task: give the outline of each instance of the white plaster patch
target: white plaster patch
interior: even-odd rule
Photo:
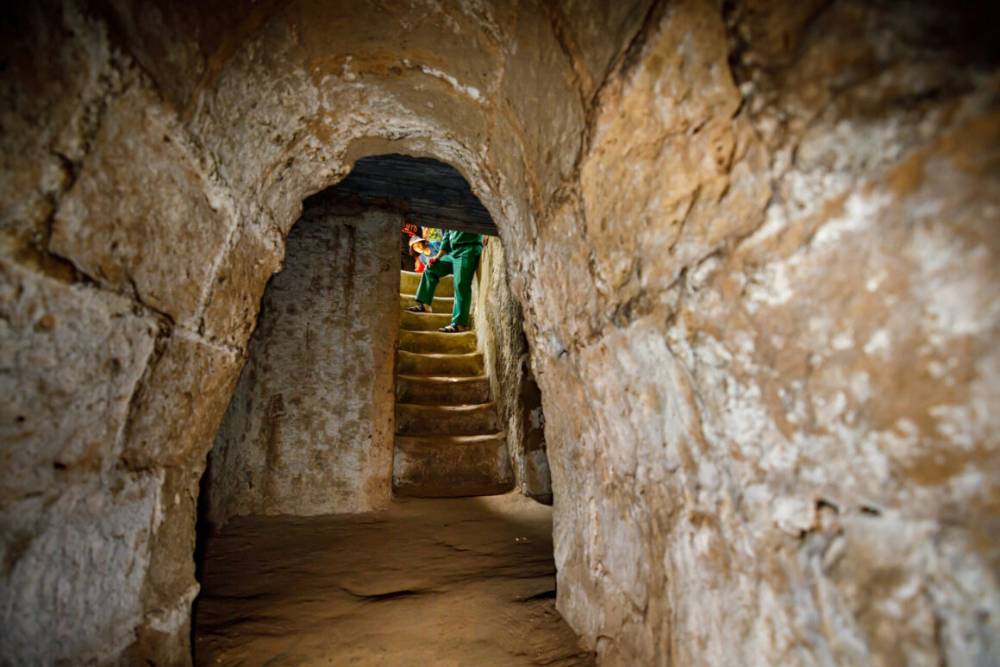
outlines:
[[[937,379],[943,378],[948,372],[948,363],[942,362],[935,360],[933,360],[927,363],[927,369],[932,378]]]
[[[871,384],[869,375],[861,370],[852,374],[850,378],[850,387],[853,397],[860,403],[867,401],[871,396]]]
[[[866,229],[877,223],[878,217],[883,208],[893,203],[892,197],[886,193],[878,193],[870,196],[860,193],[854,193],[846,201],[844,207],[844,214],[840,217],[832,219],[821,227],[814,236],[812,246],[817,248],[837,242],[845,235]]]
[[[936,405],[929,408],[929,414],[937,420],[936,427],[937,431],[955,445],[967,450],[973,448],[978,438],[975,419],[973,418],[972,409],[967,405]]]
[[[789,301],[794,295],[788,273],[788,269],[785,263],[773,263],[762,271],[755,273],[750,279],[746,292],[748,300],[747,307],[750,312],[756,312],[760,306],[774,306],[783,304]]]
[[[805,398],[804,383],[799,380],[794,380],[787,386],[780,387],[777,392],[785,410],[785,419],[792,424],[799,424],[804,423],[808,417],[808,404]]]
[[[849,330],[844,332],[840,332],[835,335],[831,342],[833,349],[840,351],[851,349],[854,345],[853,335]]]
[[[745,242],[748,246],[753,246],[767,241],[776,236],[788,226],[788,219],[785,213],[785,208],[773,200],[767,207],[765,211],[765,222],[747,238]]]
[[[841,391],[836,391],[828,400],[822,396],[816,396],[813,400],[814,410],[820,423],[828,423],[832,422],[841,416],[844,412],[847,402],[845,394]]]
[[[425,65],[419,65],[419,70],[425,74],[442,80],[448,83],[457,91],[467,96],[477,102],[482,101],[483,97],[482,93],[476,88],[472,86],[462,84],[453,76],[441,70]]]
[[[816,505],[815,500],[798,497],[779,497],[774,499],[772,507],[772,521],[782,531],[793,536],[797,536],[813,527],[816,522]]]
[[[919,428],[912,420],[901,418],[895,422],[893,429],[875,432],[870,437],[876,444],[875,446],[883,450],[894,458],[904,460],[915,454],[919,440]]]
[[[890,337],[888,332],[885,328],[881,328],[875,331],[863,347],[864,352],[871,356],[879,355],[883,357],[888,356],[890,349]]]
[[[720,485],[720,474],[718,468],[710,462],[704,461],[698,468],[698,482],[702,492],[706,492],[715,493]]]
[[[876,292],[878,289],[888,276],[888,274],[885,268],[881,268],[866,280],[865,287],[868,292]]]
[[[936,329],[930,337],[939,346],[944,345],[948,337],[979,334],[1000,323],[1000,294],[987,288],[982,273],[990,264],[989,251],[985,245],[970,247],[961,239],[948,234],[943,230],[934,227],[916,229],[909,246],[911,256],[918,266],[921,291],[926,300],[926,308]]]
[[[702,425],[705,437],[718,446],[727,446],[734,441],[747,457],[762,458],[762,465],[783,468],[791,465],[795,456],[775,426],[763,404],[760,387],[755,384],[743,384],[737,381],[726,368],[732,363],[733,356],[720,341],[712,337],[703,336],[698,339],[699,344],[690,350],[696,355],[686,364],[698,364],[700,384],[718,387],[724,392],[717,398],[720,421],[706,419]],[[681,349],[689,349],[680,342]]]
[[[703,288],[710,278],[718,269],[721,263],[717,256],[713,255],[708,258],[697,265],[695,269],[690,275],[689,283],[692,288],[699,289]]]

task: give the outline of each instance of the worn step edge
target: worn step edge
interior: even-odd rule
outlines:
[[[413,313],[401,310],[400,329],[406,331],[434,331],[448,324],[451,320],[451,313]]]
[[[415,272],[405,271],[401,271],[400,288],[400,292],[415,292],[419,284],[421,274]],[[438,294],[442,296],[454,297],[454,287],[453,276],[449,275],[441,279],[438,284],[437,289]]]
[[[470,330],[458,333],[446,333],[435,331],[418,331],[406,332],[410,335],[413,335],[417,337],[426,337],[427,339],[440,340],[454,340],[475,339],[475,332]]]
[[[505,432],[499,431],[493,433],[468,436],[396,436],[393,464],[393,491],[398,496],[421,497],[461,497],[494,495],[508,492],[514,488],[514,478],[507,449]]]
[[[483,356],[481,352],[459,353],[454,354],[442,353],[422,353],[399,350],[398,354],[397,373],[408,375],[425,375],[419,370],[423,368],[427,369],[426,375],[450,375],[459,376],[482,375],[484,368]]]
[[[400,271],[401,277],[407,279],[419,282],[422,273],[420,273],[403,269]],[[452,282],[454,278],[453,274],[449,274],[449,275],[442,277],[439,284],[450,283]]]
[[[428,444],[432,442],[438,444],[453,444],[457,446],[478,444],[490,441],[505,441],[506,431],[496,431],[491,433],[464,435],[420,434],[401,434],[394,436],[397,444],[412,445]]]
[[[482,356],[482,352],[452,353],[432,353],[400,351],[400,354],[410,355],[414,357],[421,357],[431,359],[454,358],[462,358],[462,359]]]
[[[408,407],[418,408],[424,412],[438,410],[445,412],[458,412],[471,411],[477,409],[486,409],[486,407],[495,405],[495,401],[487,401],[489,402],[462,404],[460,405],[438,406],[428,406],[416,404],[404,403],[398,403],[396,407],[410,408]]]
[[[495,433],[500,425],[495,403],[491,401],[486,403],[458,405],[428,405],[416,403],[395,403],[396,434],[402,436],[467,435],[475,435]]]
[[[486,375],[472,376],[426,376],[397,374],[395,392],[397,402],[427,405],[456,405],[488,402],[492,400],[492,392],[489,379]]]
[[[416,300],[416,293],[409,293],[401,290],[399,293],[400,298],[403,299]],[[443,295],[435,294],[434,299],[443,301],[454,302],[454,296],[449,295],[447,296]]]
[[[471,331],[454,334],[444,333],[436,331],[423,331],[401,330],[399,337],[399,349],[411,353],[429,353],[462,354],[476,352],[477,341],[475,333]]]
[[[468,383],[486,381],[489,379],[487,375],[465,376],[452,376],[444,375],[436,376],[403,374],[401,373],[396,376],[398,380],[404,380],[409,382],[449,384],[450,383]]]
[[[439,418],[444,418],[451,415],[462,416],[479,412],[492,414],[496,409],[495,400],[482,403],[456,404],[454,405],[428,405],[416,403],[397,402],[396,405],[397,410],[411,411],[424,415],[433,415]]]
[[[434,313],[439,314],[446,313],[451,314],[454,307],[454,298],[435,295],[431,305]],[[408,294],[400,292],[400,308],[405,309],[416,304],[416,294]]]

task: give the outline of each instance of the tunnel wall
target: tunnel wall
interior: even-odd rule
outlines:
[[[545,434],[554,491],[560,610],[606,664],[997,663],[997,618],[997,393],[997,66],[989,48],[994,17],[933,2],[592,2],[442,3],[392,6],[349,2],[94,3],[68,0],[60,4],[16,3],[2,39],[2,327],[3,487],[0,493],[2,652],[22,662],[186,662],[190,604],[197,592],[192,559],[197,481],[240,370],[265,283],[278,266],[304,198],[340,180],[360,155],[395,152],[435,157],[459,167],[498,223],[545,410]]]
[[[394,365],[399,316],[398,230],[402,220],[398,214],[376,211],[347,215],[319,195],[307,201],[302,216],[288,235],[283,269],[273,277],[266,288],[244,368],[209,457],[209,519],[218,527],[230,516],[252,514],[308,515],[371,511],[385,507],[390,499],[394,424]]]
[[[709,3],[673,2],[660,10],[623,74],[604,87],[580,171],[579,197],[553,209],[514,275],[532,276],[525,299],[543,400],[555,497],[559,608],[572,625],[594,641],[604,664],[751,665],[796,664],[980,664],[1000,657],[997,579],[998,433],[1000,294],[996,261],[1000,250],[1000,139],[995,61],[977,59],[975,18],[923,3],[732,3],[724,15]]]
[[[503,245],[498,239],[489,239],[481,257],[473,288],[476,330],[479,349],[483,352],[493,398],[504,430],[516,484],[521,493],[551,503],[552,489],[544,438],[544,420],[539,389],[531,372],[527,341],[524,334],[521,307],[510,289],[508,272]]]
[[[236,220],[236,203],[203,161],[203,153],[129,58],[110,44],[106,26],[76,5],[17,3],[4,25],[1,201],[0,351],[2,489],[0,496],[2,551],[0,656],[15,664],[132,662],[147,659],[168,665],[188,662],[189,610],[198,590],[194,577],[194,514],[204,457],[242,363],[240,348],[204,335],[197,323],[219,252],[225,248]],[[275,241],[261,243],[255,269],[269,273],[278,260]]]

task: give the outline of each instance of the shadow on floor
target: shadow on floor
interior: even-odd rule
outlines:
[[[579,648],[576,637],[555,610],[555,572],[552,556],[551,509],[516,494],[502,496],[439,500],[397,499],[388,511],[373,514],[311,517],[247,517],[234,519],[208,541],[203,566],[203,587],[195,615],[195,664],[347,665],[593,665],[593,657]]]

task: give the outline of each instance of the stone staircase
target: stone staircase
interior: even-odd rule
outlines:
[[[450,322],[453,303],[453,279],[449,276],[439,282],[431,313],[411,313],[404,310],[413,304],[420,274],[402,270],[400,294],[401,313],[396,374],[396,432],[393,471],[393,488],[396,495],[422,497],[448,497],[503,494],[514,487],[504,433],[500,429],[482,354],[477,351],[475,331],[452,334],[441,333],[436,330]]]

